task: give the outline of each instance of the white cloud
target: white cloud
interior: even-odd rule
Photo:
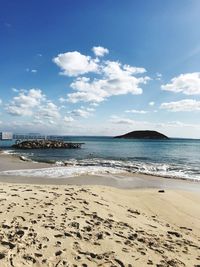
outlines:
[[[103,101],[109,97],[115,95],[121,95],[130,93],[134,95],[142,94],[142,89],[140,88],[140,84],[145,84],[150,78],[146,76],[142,77],[137,77],[134,75],[139,73],[144,72],[144,69],[131,67],[127,65],[122,65],[118,62],[112,61],[105,61],[101,66],[101,75],[100,79],[94,78],[96,79],[92,79],[85,77],[80,77],[71,83],[71,88],[77,92],[68,94],[68,101],[74,103],[81,101],[85,102],[89,102],[98,103]]]
[[[83,102],[102,102],[108,95],[108,93],[104,90],[101,87],[102,83],[104,83],[104,81],[100,80],[95,80],[91,81],[89,78],[83,77],[79,77],[81,78],[77,78],[71,85],[72,88],[78,92],[68,94],[68,101],[74,103],[82,101]]]
[[[146,71],[144,68],[136,67],[131,66],[126,64],[124,65],[123,65],[119,62],[115,61],[111,61],[107,60],[106,62],[105,60],[105,69],[103,65],[104,70],[104,74],[108,77],[113,78],[128,77],[132,76],[133,77],[132,75],[145,73]]]
[[[11,115],[20,117],[24,117],[29,116],[34,124],[46,125],[60,123],[60,119],[61,117],[58,106],[56,105],[51,101],[47,100],[45,95],[44,95],[40,89],[30,89],[29,91],[23,90],[19,91],[17,96],[13,98],[10,102],[6,107],[6,111]]]
[[[71,116],[79,117],[88,118],[91,114],[91,113],[95,111],[96,110],[92,108],[88,108],[82,107],[78,109],[75,109],[69,112],[69,114],[73,115]]]
[[[140,114],[144,114],[148,113],[148,111],[142,110],[137,110],[133,109],[131,110],[127,110],[124,112],[129,113]]]
[[[64,119],[64,120],[65,123],[69,123],[74,121],[73,117],[69,116],[65,116]]]
[[[166,123],[162,123],[162,127],[168,126],[171,127],[192,127],[196,128],[194,127],[199,127],[199,125],[197,124],[188,123],[184,123],[179,121],[171,121],[170,123],[170,121]]]
[[[45,100],[45,96],[40,89],[31,89],[28,91],[19,91],[19,92],[18,96],[14,97],[12,101],[6,106],[6,110],[9,114],[19,116],[29,116],[33,114],[33,109],[38,106],[40,105],[41,101]]]
[[[88,117],[90,113],[88,111],[81,109],[77,109],[72,111],[71,110],[71,114],[74,116],[87,118]]]
[[[0,106],[2,104],[2,100],[0,98]]]
[[[37,73],[37,70],[35,69],[26,68],[26,72]]]
[[[110,120],[111,123],[118,124],[124,124],[133,125],[135,121],[127,118],[121,118],[116,116],[112,116],[112,118]]]
[[[133,130],[141,130],[152,129],[156,129],[156,123],[146,121],[142,120],[143,121],[137,120],[135,120],[123,117],[117,116],[111,116],[110,122],[113,124],[116,124],[123,127],[122,129],[124,129],[124,125],[126,125],[126,127],[128,127]]]
[[[125,64],[123,67],[123,69],[127,71],[127,73],[132,74],[142,74],[146,72],[146,69],[144,68],[139,67],[135,67]]]
[[[37,70],[36,69],[32,69],[31,72],[33,73],[37,73]]]
[[[157,72],[156,75],[156,80],[160,81],[162,78],[162,74]]]
[[[78,92],[74,93],[68,94],[68,102],[75,103],[82,101],[83,102],[100,102],[104,101],[104,97],[99,95],[95,94],[95,92]]]
[[[156,74],[157,77],[161,78],[162,76],[162,74],[158,72]]]
[[[182,100],[174,102],[162,103],[160,107],[161,109],[165,109],[169,111],[175,112],[184,111],[200,111],[200,101],[189,99],[185,99],[183,100]]]
[[[62,96],[61,98],[60,96],[59,101],[60,103],[64,103],[68,101],[64,98]]]
[[[149,130],[153,129],[156,130],[156,129],[161,126],[157,124],[159,123],[152,122],[141,120],[135,120],[123,117],[112,115],[110,121],[112,124],[116,124],[123,127],[122,129],[124,129],[124,125],[126,125],[126,127],[128,127],[133,130]]]
[[[67,95],[67,100],[72,103],[82,102],[99,103],[106,100],[109,97],[116,95],[121,95],[129,93],[135,95],[142,94],[142,89],[139,85],[146,84],[150,78],[143,75],[146,71],[144,68],[131,66],[127,64],[122,65],[120,62],[116,61],[103,60],[92,58],[89,56],[83,55],[76,51],[72,52],[67,52],[59,55],[53,59],[53,62],[57,64],[61,69],[63,74],[69,76],[77,76],[69,86],[75,91]],[[104,55],[108,49],[101,47],[93,47],[93,51],[100,56]],[[92,73],[94,75],[91,77],[80,76],[87,73],[88,75]],[[63,97],[60,101],[64,102]]]
[[[54,121],[55,121],[60,118],[60,115],[58,107],[53,103],[49,101],[43,105],[39,107],[38,106],[38,111],[35,115],[35,119],[42,120],[47,120],[52,123]]]
[[[89,107],[85,109],[90,112],[94,112],[96,110],[93,108]]]
[[[96,107],[100,105],[97,103],[90,103],[90,106],[93,106]]]
[[[117,124],[134,124],[134,121],[130,119],[126,118],[123,118],[119,119],[117,121],[117,119],[114,121],[113,122]]]
[[[17,93],[21,90],[14,88],[12,88],[12,91],[16,93]]]
[[[92,50],[96,56],[101,57],[102,57],[110,52],[109,51],[107,48],[106,48],[99,46],[95,46],[97,47],[93,47]]]
[[[62,71],[60,74],[68,76],[76,76],[84,74],[90,72],[98,72],[98,65],[95,59],[93,59],[89,56],[86,56],[76,51],[72,52],[68,52],[61,54],[60,53],[57,57],[53,58],[53,62],[57,64],[61,69]]]
[[[178,76],[173,78],[170,83],[161,86],[162,90],[171,91],[171,92],[180,93],[178,92],[188,95],[195,95],[200,94],[200,72],[193,72],[195,73],[190,73],[182,74]]]
[[[152,100],[150,103],[149,101],[149,106],[154,106],[155,104],[154,100],[153,102]]]

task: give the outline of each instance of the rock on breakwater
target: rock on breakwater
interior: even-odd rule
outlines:
[[[75,143],[69,142],[67,143],[63,141],[47,140],[27,140],[29,141],[24,141],[17,143],[12,146],[13,148],[22,149],[51,149],[59,149],[63,148],[68,149],[74,149],[81,148],[81,145],[84,143]]]

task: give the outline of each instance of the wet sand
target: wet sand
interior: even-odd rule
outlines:
[[[13,170],[26,169],[30,169],[43,168],[51,166],[49,165],[51,164],[43,163],[35,163],[31,161],[26,161],[20,160],[19,156],[15,155],[5,154],[1,151],[0,152],[0,171]]]

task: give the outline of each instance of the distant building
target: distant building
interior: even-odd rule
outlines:
[[[13,133],[11,132],[0,132],[0,140],[12,140],[13,138]]]

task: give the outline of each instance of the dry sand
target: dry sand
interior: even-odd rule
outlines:
[[[194,191],[178,190],[175,184],[169,182],[163,191],[159,192],[158,188],[144,188],[127,190],[99,185],[69,185],[63,184],[59,185],[2,183],[0,187],[0,267],[45,266],[52,267],[69,266],[79,266],[84,267],[88,266],[131,267],[155,266],[159,267],[166,266],[200,266],[200,183],[185,183],[180,180],[181,188],[188,188]],[[74,179],[74,181],[87,181],[87,177]],[[153,178],[153,182],[160,181],[161,186],[164,179],[157,178],[157,180]]]
[[[0,211],[0,266],[111,266],[200,266],[200,197],[199,193],[168,190],[160,194],[157,189],[139,190],[123,190],[110,187],[96,186],[73,186],[61,185],[57,186],[43,185],[22,185],[8,184],[0,184],[0,200],[1,204]]]

